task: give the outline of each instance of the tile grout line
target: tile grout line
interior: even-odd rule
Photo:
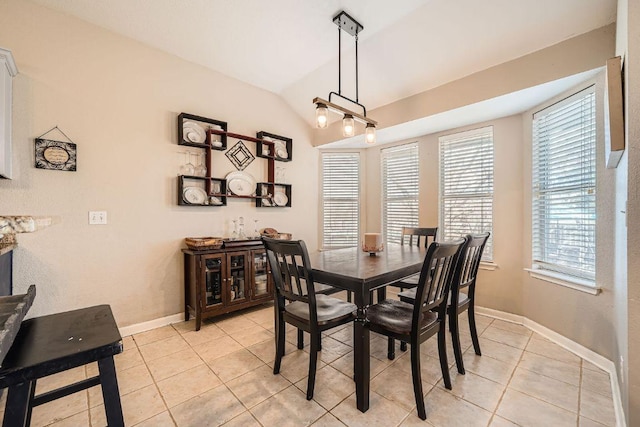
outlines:
[[[489,422],[489,426],[497,415],[498,417],[497,413],[498,409],[499,409],[505,395],[514,376],[516,371],[522,360],[524,356],[525,350],[522,348],[522,352],[512,372],[493,412],[491,416]],[[527,340],[527,342],[524,348],[528,345],[532,338],[533,334],[531,334]],[[515,421],[509,420],[515,424],[517,424]]]

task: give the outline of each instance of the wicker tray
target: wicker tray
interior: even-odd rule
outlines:
[[[185,238],[185,242],[188,248],[192,250],[199,250],[218,249],[223,246],[223,239],[220,237],[202,237],[198,238]]]

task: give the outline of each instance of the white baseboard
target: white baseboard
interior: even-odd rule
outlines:
[[[608,373],[611,381],[612,395],[617,427],[625,427],[626,423],[615,364],[610,360],[554,331],[543,326],[523,316],[513,314],[483,307],[476,307],[476,313],[482,315],[514,323],[520,324],[541,335],[571,352],[593,364]]]
[[[172,324],[184,321],[184,312],[148,321],[127,326],[118,329],[122,337],[132,335],[143,332],[153,329]]]

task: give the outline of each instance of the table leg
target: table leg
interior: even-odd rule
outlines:
[[[369,408],[370,369],[370,336],[369,329],[365,328],[366,312],[366,307],[370,306],[371,298],[369,290],[368,291],[355,292],[355,302],[358,307],[357,315],[358,317],[354,322],[354,373],[356,385],[357,408],[362,412],[366,412]]]
[[[3,427],[24,427],[30,425],[31,411],[31,400],[33,399],[35,391],[35,381],[28,381],[10,387],[9,386],[3,422]]]
[[[121,405],[113,356],[98,360],[99,373],[107,421],[108,427],[124,427],[123,415]]]

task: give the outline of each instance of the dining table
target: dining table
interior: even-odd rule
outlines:
[[[372,255],[356,247],[316,252],[309,254],[314,282],[330,285],[353,293],[354,302],[357,307],[357,314],[354,324],[354,378],[356,385],[356,398],[357,408],[362,412],[366,412],[369,408],[370,370],[370,331],[365,327],[367,308],[372,304],[372,291],[379,290],[379,299],[384,297],[386,286],[412,275],[420,272],[427,250],[422,247],[390,244],[382,251]]]

